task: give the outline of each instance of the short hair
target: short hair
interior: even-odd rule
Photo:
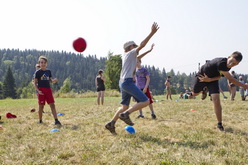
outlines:
[[[171,76],[168,76],[168,78],[171,78]]]
[[[40,56],[38,60],[38,64],[42,58],[44,60],[47,62],[48,62],[47,58],[44,56]]]
[[[231,57],[235,58],[236,60],[240,62],[242,59],[242,54],[238,51],[236,51],[232,53]]]
[[[101,68],[98,72],[98,74],[102,74],[103,72],[103,70]]]

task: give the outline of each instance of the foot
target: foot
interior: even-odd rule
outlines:
[[[155,114],[151,114],[152,118],[155,119],[156,119],[156,115]]]
[[[140,114],[137,118],[144,118],[144,116]]]
[[[227,96],[223,96],[225,100],[226,99],[229,98]]]
[[[201,99],[203,100],[207,97],[208,89],[207,87],[204,87],[202,92],[202,96]]]
[[[115,128],[111,123],[107,123],[105,126],[106,129],[110,131],[113,135],[116,135],[117,134],[115,130]]]
[[[222,124],[218,124],[217,127],[220,131],[224,131],[224,126],[223,128]]]
[[[124,113],[121,113],[119,116],[119,118],[125,122],[127,124],[131,126],[135,125],[134,124],[131,120],[128,114]]]
[[[61,126],[62,125],[59,120],[56,120],[55,123],[55,125],[57,125]]]

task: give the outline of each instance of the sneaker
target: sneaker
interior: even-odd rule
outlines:
[[[59,120],[56,120],[55,123],[55,125],[60,125],[61,126],[62,125]]]
[[[156,115],[155,114],[151,114],[152,118],[155,119],[156,119]]]
[[[220,131],[224,131],[224,127],[223,126],[218,124],[217,127]]]
[[[111,126],[111,123],[107,123],[105,126],[106,129],[110,131],[113,135],[116,135],[117,134],[115,130],[115,128],[112,124]]]
[[[202,92],[202,96],[201,99],[203,100],[207,97],[208,89],[207,87],[204,87]]]
[[[229,98],[227,96],[223,96],[225,100],[226,99]]]
[[[144,118],[144,116],[140,114],[137,118]]]
[[[127,124],[131,126],[135,125],[134,124],[131,120],[129,116],[130,115],[124,114],[126,113],[121,113],[119,116],[119,118],[125,122]]]

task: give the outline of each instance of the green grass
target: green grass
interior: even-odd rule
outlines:
[[[66,114],[58,117],[63,125],[58,132],[50,133],[51,129],[55,128],[53,118],[48,105],[45,106],[45,113],[43,117],[44,124],[37,124],[38,120],[38,114],[29,112],[33,108],[38,108],[37,99],[5,100],[0,100],[0,112],[3,130],[0,130],[0,164],[76,164],[126,164],[124,165],[139,164],[186,165],[193,164],[209,165],[216,164],[248,164],[248,135],[247,126],[248,110],[247,101],[241,101],[238,95],[236,101],[222,100],[223,114],[223,123],[227,132],[220,132],[215,127],[217,122],[213,109],[212,102],[207,99],[202,102],[199,98],[195,100],[177,100],[177,96],[173,96],[174,101],[161,101],[154,103],[154,108],[157,116],[157,120],[151,119],[149,107],[144,109],[145,119],[136,119],[137,112],[131,113],[131,118],[135,124],[136,134],[129,134],[124,130],[125,124],[120,120],[116,124],[117,137],[112,135],[103,127],[113,116],[119,106],[120,97],[105,97],[105,105],[101,106],[96,106],[96,98],[55,98],[57,111]],[[5,115],[8,111],[18,116],[16,119],[6,119]],[[157,95],[156,99],[161,100],[166,97]],[[189,111],[196,108],[196,111]]]

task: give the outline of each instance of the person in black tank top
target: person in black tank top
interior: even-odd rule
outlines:
[[[104,100],[104,94],[105,88],[104,81],[105,83],[105,78],[103,74],[103,70],[100,69],[98,72],[98,74],[95,79],[95,83],[98,94],[97,101],[98,105],[100,105],[100,100],[101,98],[101,103],[103,106]]]

